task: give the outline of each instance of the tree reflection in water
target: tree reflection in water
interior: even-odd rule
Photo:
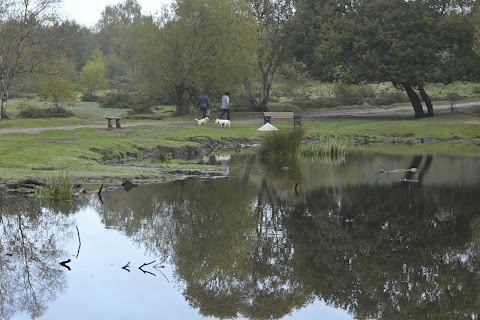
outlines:
[[[55,299],[57,295],[63,291],[66,285],[65,272],[58,263],[68,255],[61,248],[65,238],[70,236],[67,226],[72,225],[73,220],[71,216],[53,213],[48,210],[43,210],[38,202],[30,199],[0,196],[0,210],[1,214],[0,233],[0,319],[8,319],[17,314],[25,312],[33,319],[41,317],[46,310],[49,302]]]
[[[367,182],[359,169],[348,167],[328,171],[324,168],[309,167],[307,173],[296,169],[274,172],[252,162],[235,168],[249,174],[236,173],[237,178],[222,180],[187,180],[120,193],[106,194],[102,213],[104,221],[121,229],[137,243],[153,254],[166,258],[176,269],[176,281],[184,284],[184,296],[202,315],[223,318],[245,317],[259,319],[280,318],[318,298],[334,306],[347,310],[356,318],[404,319],[409,318],[442,319],[477,318],[480,312],[479,251],[480,218],[478,212],[479,182],[453,186],[440,183],[424,183],[433,164],[431,156],[415,158],[397,168],[408,168],[408,164],[418,164],[419,172],[405,177],[418,183],[401,183],[402,177],[376,183],[377,175]],[[339,183],[350,176],[359,178],[355,183]],[[331,183],[325,183],[328,173],[333,176]],[[377,169],[371,164],[372,173]]]
[[[239,164],[232,157],[231,178],[216,180],[191,180],[134,188],[127,193],[123,190],[103,194],[104,203],[97,202],[97,209],[107,227],[113,226],[127,235],[140,247],[174,267],[176,282],[181,285],[187,302],[204,316],[226,318],[279,319],[318,298],[333,306],[347,310],[356,318],[404,319],[409,318],[434,319],[477,319],[480,312],[479,254],[480,246],[480,217],[478,211],[479,181],[453,185],[444,183],[439,176],[438,158],[417,156],[399,163],[387,159],[379,162],[393,168],[418,167],[418,171],[391,175],[379,181],[375,155],[366,155],[366,162],[348,161],[340,168],[324,167],[314,164],[291,167],[287,170],[267,168],[253,160]],[[75,252],[67,253],[62,249],[65,241],[78,238],[72,215],[58,213],[56,207],[42,208],[39,203],[0,196],[0,319],[8,319],[24,311],[32,318],[40,318],[52,300],[66,288],[66,270],[58,264],[69,257],[75,261]],[[462,163],[448,162],[450,172],[452,163],[457,166],[457,172],[470,173]],[[369,166],[373,174],[367,179]],[[74,207],[66,210],[71,213],[76,211]]]

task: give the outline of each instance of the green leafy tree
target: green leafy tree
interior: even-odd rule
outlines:
[[[97,91],[107,88],[106,69],[105,64],[104,57],[100,50],[97,49],[93,54],[93,58],[84,66],[80,74],[80,85],[83,90],[85,94],[95,96]]]
[[[86,64],[95,48],[94,39],[94,35],[90,29],[81,26],[74,21],[67,20],[61,22],[55,26],[55,37],[63,46],[63,53],[70,62],[74,64],[76,70],[80,72],[84,65]]]
[[[474,77],[478,63],[472,63],[472,51],[473,31],[471,17],[471,8],[472,2],[459,0],[447,3],[440,1],[368,0],[349,2],[337,0],[316,1],[302,0],[298,4],[295,18],[292,24],[292,33],[295,55],[309,66],[316,77],[327,80],[337,80],[356,83],[368,82],[373,83],[390,82],[406,91],[414,110],[415,117],[433,116],[433,106],[425,88],[426,83],[437,81],[447,83]],[[425,102],[427,113],[423,110],[421,99]]]
[[[474,19],[474,26],[475,30],[474,33],[474,38],[473,49],[476,54],[476,55],[480,55],[480,11],[476,10],[475,12]]]
[[[102,11],[100,19],[95,27],[97,31],[96,35],[97,45],[100,49],[107,57],[107,61],[116,61],[115,65],[107,64],[107,73],[112,80],[119,76],[129,75],[129,77],[134,78],[136,73],[136,63],[134,55],[135,31],[135,27],[145,19],[141,12],[141,5],[135,0],[125,0],[115,5],[109,5]],[[109,67],[115,67],[109,71]]]
[[[0,86],[1,102],[0,118],[8,118],[7,107],[10,91],[16,80],[39,71],[46,66],[48,61],[55,57],[56,42],[54,38],[51,26],[56,20],[56,10],[59,0],[46,0],[24,1],[13,0],[9,1],[0,1]]]
[[[72,82],[60,76],[53,76],[47,81],[43,84],[42,89],[42,93],[41,95],[42,99],[51,101],[55,106],[59,107],[63,107],[66,105],[71,105],[75,103],[76,97],[74,93],[73,86]]]
[[[208,90],[212,97],[242,84],[246,76],[252,73],[256,41],[254,21],[248,16],[246,4],[243,0],[221,0],[205,1],[184,0],[176,2],[173,12],[165,11],[161,19],[145,23],[138,31],[137,53],[146,89],[153,94],[164,91],[176,105],[176,115],[184,115],[190,112],[190,108],[202,90]]]

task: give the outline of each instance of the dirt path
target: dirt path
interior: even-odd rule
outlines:
[[[313,112],[300,113],[301,117],[307,119],[318,119],[330,117],[369,117],[388,116],[413,114],[412,106],[400,106],[397,107],[386,109],[378,107],[378,108],[361,109],[341,110],[332,110]],[[105,129],[107,124],[96,124],[94,125],[76,125],[52,127],[24,128],[14,128],[0,129],[0,135],[5,134],[21,133],[32,134],[37,134],[43,131],[50,130],[72,130],[82,128],[94,128]],[[160,121],[138,122],[131,122],[129,123],[125,120],[121,127],[125,128],[143,125],[156,125],[160,126],[177,125],[185,125],[194,124],[194,120],[190,121]],[[263,120],[260,116],[258,117],[246,118],[235,120],[236,123],[243,124],[248,124],[257,123],[262,126]],[[455,104],[455,108],[465,108],[480,105],[480,101]],[[435,105],[434,110],[450,109],[451,105]]]

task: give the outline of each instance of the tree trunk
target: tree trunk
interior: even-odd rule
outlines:
[[[402,83],[401,85],[405,90],[413,107],[415,113],[414,117],[417,118],[421,118],[426,116],[426,114],[424,113],[422,105],[420,100],[417,94],[409,83]]]
[[[8,119],[7,109],[7,105],[8,97],[5,93],[2,98],[1,107],[0,115],[0,119]]]
[[[432,117],[434,116],[433,109],[433,105],[431,100],[429,96],[426,92],[423,85],[420,85],[418,86],[420,94],[427,108],[427,115],[428,117]]]
[[[175,85],[175,99],[176,109],[175,114],[176,116],[180,116],[187,115],[189,112],[189,107],[188,98],[187,100],[185,96],[186,94],[186,89],[184,84],[179,84]]]
[[[257,100],[249,82],[247,81],[244,82],[244,87],[249,100],[253,111],[269,111],[268,105],[269,93],[270,93],[273,81],[273,75],[269,69],[265,72],[261,72],[263,73],[262,79],[263,77],[262,85],[260,93],[260,101]]]
[[[273,68],[268,68],[264,74],[263,77],[261,96],[261,99],[259,107],[260,107],[261,111],[268,111],[268,107],[267,106],[268,104],[269,94],[271,90],[274,75],[273,74]]]
[[[248,80],[245,80],[243,84],[244,86],[244,88],[252,110],[257,110],[258,106],[258,104],[253,92],[250,84]]]

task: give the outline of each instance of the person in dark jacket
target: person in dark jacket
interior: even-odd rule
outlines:
[[[199,98],[197,106],[202,112],[203,118],[209,117],[208,116],[208,112],[210,108],[210,100],[206,91],[205,91],[201,97]]]

